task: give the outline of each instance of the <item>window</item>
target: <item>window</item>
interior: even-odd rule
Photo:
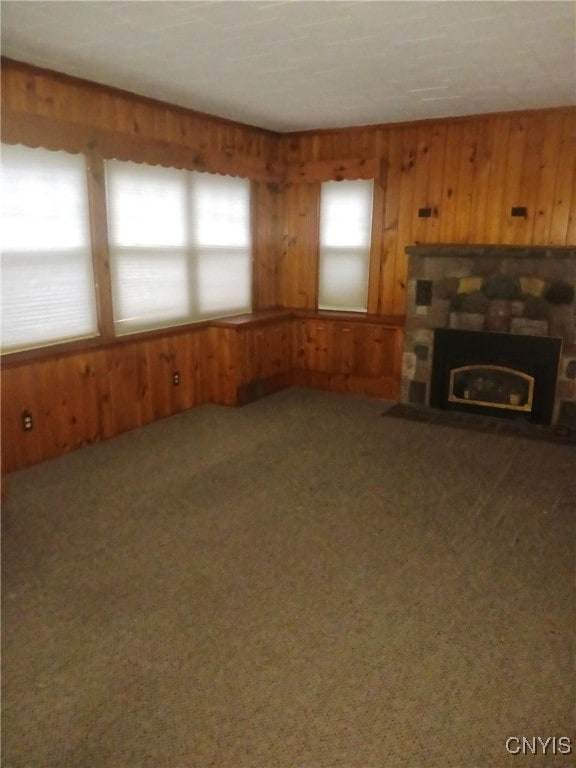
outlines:
[[[320,220],[319,287],[318,305],[320,309],[355,311],[367,311],[367,302],[371,236],[373,182],[362,180],[323,183],[321,189]]]
[[[160,167],[111,161],[106,164],[109,240],[115,329],[119,334],[186,322],[190,314],[188,260],[187,247],[188,243],[186,199],[187,183],[186,172]]]
[[[83,156],[26,147],[3,145],[2,150],[1,243],[2,286],[1,291],[2,351],[12,351],[97,335],[97,318],[92,263],[86,170]]]
[[[249,183],[243,179],[198,173],[193,175],[192,192],[192,209],[195,225],[192,237],[197,260],[198,302],[198,313],[202,316],[248,312],[251,308],[251,257]]]
[[[110,160],[106,165],[109,236],[115,328],[118,334],[171,326],[212,317],[248,312],[251,308],[250,188],[248,180]]]

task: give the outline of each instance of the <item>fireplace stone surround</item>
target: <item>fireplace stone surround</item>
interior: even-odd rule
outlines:
[[[506,334],[523,337],[517,344],[524,349],[539,346],[537,336],[561,340],[558,369],[554,371],[553,402],[543,423],[576,430],[576,247],[436,244],[407,246],[408,271],[406,320],[401,397],[401,403],[432,407],[445,407],[433,389],[434,338],[436,329],[450,329],[488,334]],[[489,415],[508,417],[514,415],[509,412],[494,410]]]

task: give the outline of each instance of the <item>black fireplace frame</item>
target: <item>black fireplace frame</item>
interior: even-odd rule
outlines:
[[[563,339],[555,337],[438,328],[434,332],[434,343],[430,389],[430,406],[436,408],[463,411],[511,419],[520,419],[534,423],[548,425],[552,423],[556,386]],[[529,413],[469,403],[454,402],[449,400],[450,371],[456,367],[475,364],[490,364],[508,367],[534,377],[534,385],[532,409]]]

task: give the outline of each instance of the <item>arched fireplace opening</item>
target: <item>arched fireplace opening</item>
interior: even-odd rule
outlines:
[[[432,370],[430,390],[430,405],[434,407],[526,421],[537,424],[551,424],[562,343],[561,338],[522,336],[500,333],[446,329],[435,329],[434,336]]]

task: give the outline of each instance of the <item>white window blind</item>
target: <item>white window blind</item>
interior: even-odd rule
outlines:
[[[175,325],[212,317],[251,311],[250,186],[246,180],[110,160],[106,165],[109,237],[112,271],[114,318],[117,333],[121,334]]]
[[[186,322],[190,313],[189,291],[187,209],[187,180],[185,171],[112,160],[106,163],[106,177],[108,216],[108,234],[110,254],[114,318],[116,333],[121,334],[152,329]]]
[[[192,177],[191,196],[192,219],[194,224],[192,233],[197,269],[197,312],[200,317],[212,317],[224,314],[235,314],[251,311],[251,248],[250,225],[250,183],[245,179],[195,173]]]
[[[2,255],[1,290],[2,304],[1,315],[2,351],[12,351],[98,335],[92,260],[85,161],[83,156],[19,146],[2,145],[2,189],[0,206]]]
[[[318,305],[320,309],[355,311],[367,311],[367,303],[371,237],[373,182],[364,180],[323,182],[321,189],[320,222],[319,281]]]

